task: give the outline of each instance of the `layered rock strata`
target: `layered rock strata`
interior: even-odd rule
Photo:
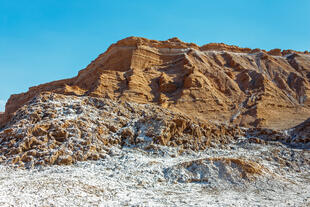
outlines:
[[[292,127],[307,119],[310,115],[310,87],[309,83],[310,73],[310,56],[307,51],[303,52],[276,49],[269,51],[257,49],[242,48],[221,44],[212,43],[200,47],[192,43],[185,43],[176,38],[165,41],[158,41],[135,37],[130,37],[111,45],[108,50],[97,58],[74,78],[44,84],[30,88],[28,92],[11,96],[7,103],[4,118],[0,121],[3,127],[12,117],[13,113],[41,92],[46,91],[68,95],[100,97],[139,103],[153,103],[177,112],[183,113],[193,117],[198,117],[204,120],[217,120],[221,122],[230,122],[237,125],[255,127],[266,127],[276,129],[284,129]]]
[[[276,141],[292,147],[309,148],[309,130],[310,102],[310,56],[308,52],[275,49],[268,51],[212,43],[200,47],[192,43],[185,43],[176,38],[165,41],[157,41],[134,37],[130,37],[116,43],[79,73],[76,77],[44,84],[30,88],[28,92],[11,96],[6,105],[5,113],[0,115],[0,162],[31,168],[37,165],[70,164],[80,161],[101,159],[110,153],[110,147],[136,147],[147,151],[162,146],[177,147],[181,152],[185,150],[204,150],[211,147],[226,148],[231,143],[245,139],[245,143],[267,144]],[[205,160],[200,162],[248,166],[253,167],[255,163],[238,163],[240,160]],[[239,173],[248,175],[247,169],[242,169]],[[260,170],[253,174],[260,174]]]

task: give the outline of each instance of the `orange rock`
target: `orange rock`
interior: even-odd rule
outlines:
[[[275,48],[277,49],[273,49],[268,52],[268,54],[278,56],[282,56],[281,49]]]
[[[11,96],[7,103],[5,114],[0,114],[0,126],[7,124],[17,110],[40,93],[45,92],[47,101],[50,93],[55,93],[68,95],[100,97],[133,102],[158,104],[171,110],[183,113],[192,117],[207,120],[216,120],[222,122],[233,120],[233,123],[245,126],[256,126],[258,122],[264,127],[283,129],[291,127],[310,117],[310,86],[309,79],[310,57],[308,53],[289,50],[273,49],[268,52],[263,50],[244,48],[218,43],[211,43],[200,47],[192,43],[185,43],[177,38],[173,38],[166,41],[159,41],[136,37],[128,37],[110,46],[106,52],[100,55],[84,69],[80,71],[76,77],[44,84],[30,88],[28,92]],[[48,112],[40,111],[31,115],[33,123],[37,122],[46,117],[53,118],[54,112]],[[260,119],[267,120],[263,122],[259,122]],[[45,133],[42,131],[33,133]]]

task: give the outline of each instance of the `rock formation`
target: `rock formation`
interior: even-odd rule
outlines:
[[[95,160],[105,157],[111,145],[140,147],[146,150],[161,145],[179,147],[183,149],[202,150],[211,147],[222,147],[241,137],[246,137],[248,142],[263,144],[270,141],[280,141],[286,144],[310,144],[308,136],[309,120],[294,128],[286,131],[280,130],[292,128],[307,119],[310,115],[310,56],[308,52],[275,49],[268,51],[212,43],[200,47],[192,43],[185,43],[176,38],[165,41],[158,41],[134,37],[129,37],[114,44],[84,69],[80,71],[76,77],[31,87],[28,92],[11,96],[6,105],[5,113],[0,115],[0,163],[6,163],[29,167],[36,165],[67,164],[90,159]],[[236,164],[236,159],[228,162]]]
[[[310,115],[310,86],[309,82],[310,74],[310,56],[308,52],[275,49],[268,52],[260,49],[252,49],[213,43],[205,45],[200,47],[192,43],[185,43],[176,38],[165,41],[158,41],[135,37],[130,37],[111,45],[107,51],[102,54],[84,69],[80,71],[77,77],[44,84],[30,88],[28,92],[11,96],[6,106],[5,117],[1,122],[2,127],[9,121],[14,112],[41,92],[46,91],[68,95],[100,97],[139,103],[153,103],[172,110],[205,120],[217,120],[221,122],[229,122],[243,126],[265,127],[277,129],[283,129],[292,127],[307,119]]]
[[[238,127],[232,127],[221,124],[207,123],[197,120],[193,120],[182,114],[170,111],[154,105],[132,103],[126,102],[122,104],[108,99],[85,97],[67,96],[45,92],[34,98],[29,104],[22,107],[17,111],[9,124],[10,127],[0,132],[0,163],[5,161],[6,163],[29,167],[36,165],[59,164],[70,164],[77,161],[94,160],[105,157],[109,150],[109,146],[117,145],[120,146],[136,146],[141,147],[146,150],[153,148],[157,144],[168,146],[177,146],[183,149],[201,150],[211,146],[220,146],[228,143],[246,133]]]
[[[300,143],[308,144],[310,147],[310,118],[308,119],[302,123],[298,125],[291,130],[292,141]]]

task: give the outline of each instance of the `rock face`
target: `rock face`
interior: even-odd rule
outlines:
[[[177,147],[181,150],[204,150],[211,147],[227,148],[229,144],[246,137],[246,142],[264,145],[269,142],[278,141],[288,145],[309,147],[309,119],[295,128],[284,131],[279,130],[293,127],[310,117],[310,82],[310,57],[308,53],[277,49],[266,51],[212,43],[200,47],[191,43],[185,43],[176,38],[165,41],[155,41],[142,38],[130,37],[112,45],[106,52],[102,54],[74,78],[57,81],[30,88],[28,92],[11,96],[7,103],[5,113],[0,115],[0,163],[12,164],[29,168],[38,165],[49,165],[53,164],[68,165],[78,161],[102,159],[109,154],[111,146],[124,147],[136,147],[147,151],[162,146]],[[257,175],[261,173],[260,165],[242,160],[221,160],[207,159],[193,164],[198,165],[222,165],[229,169],[237,165],[236,175],[249,178],[251,174]]]
[[[200,47],[191,43],[185,43],[176,38],[165,41],[155,41],[142,38],[131,37],[114,44],[74,78],[49,83],[30,88],[28,92],[12,96],[7,103],[5,113],[0,113],[0,195],[0,203],[8,206],[23,205],[53,206],[62,205],[75,206],[81,204],[91,206],[110,204],[120,206],[156,205],[161,206],[251,206],[255,204],[266,206],[305,206],[309,200],[310,184],[309,174],[310,168],[310,100],[310,57],[309,53],[276,49],[268,51],[212,43]]]
[[[80,71],[77,77],[44,84],[30,88],[28,92],[11,96],[7,103],[5,114],[1,121],[1,126],[5,126],[10,120],[18,109],[42,92],[50,92],[68,95],[98,97],[140,103],[152,103],[176,112],[186,114],[192,118],[197,117],[203,120],[217,120],[221,122],[230,122],[237,125],[255,127],[266,127],[276,129],[284,129],[292,127],[307,119],[310,115],[310,56],[308,52],[275,49],[268,52],[260,49],[252,49],[213,43],[205,45],[200,47],[192,43],[185,43],[176,38],[165,41],[158,41],[135,37],[129,37],[114,44],[84,69]]]
[[[292,135],[292,140],[297,143],[301,143],[308,144],[309,147],[310,145],[310,118],[305,121],[297,126],[293,128],[291,133]]]

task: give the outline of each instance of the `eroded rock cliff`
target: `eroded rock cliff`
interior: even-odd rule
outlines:
[[[100,97],[139,103],[153,103],[177,112],[183,113],[193,117],[198,117],[204,120],[217,120],[221,122],[229,122],[243,126],[265,127],[277,129],[283,129],[292,127],[307,119],[310,115],[310,86],[309,82],[310,74],[310,56],[307,51],[303,52],[275,49],[268,52],[258,49],[241,48],[223,44],[212,43],[200,47],[192,43],[185,43],[176,38],[165,41],[158,41],[135,37],[129,37],[111,45],[108,50],[92,62],[74,78],[44,84],[30,88],[28,92],[11,96],[7,103],[4,117],[1,122],[2,127],[11,119],[14,112],[41,92],[47,91],[62,94],[70,95]]]
[[[110,48],[78,73],[76,77],[31,87],[28,92],[11,96],[6,105],[6,112],[0,115],[1,122],[0,139],[0,163],[13,164],[30,168],[37,165],[68,164],[86,160],[95,160],[103,158],[108,154],[111,146],[126,147],[137,147],[146,151],[161,146],[177,147],[178,150],[204,150],[211,147],[224,148],[244,138],[246,143],[251,143],[264,145],[276,141],[291,146],[308,148],[310,142],[308,135],[309,121],[299,124],[310,116],[310,82],[310,55],[306,52],[276,49],[268,51],[212,43],[200,47],[192,43],[185,43],[176,38],[165,41],[148,40],[144,38],[130,37],[113,44]]]

